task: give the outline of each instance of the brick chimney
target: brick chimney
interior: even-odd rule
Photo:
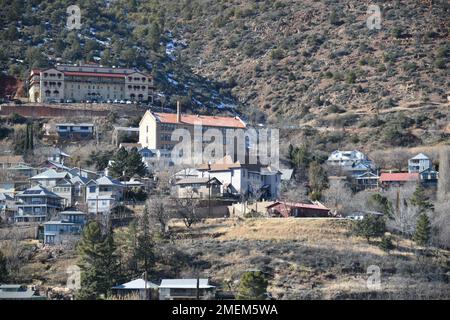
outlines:
[[[177,101],[177,123],[181,123],[181,110],[180,103],[181,102]]]

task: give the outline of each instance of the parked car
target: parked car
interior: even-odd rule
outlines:
[[[119,103],[119,101],[120,100],[116,99],[112,102],[115,103]]]
[[[125,104],[125,101],[124,100],[120,100],[119,104],[120,103],[121,104]]]
[[[132,101],[127,100],[126,103],[127,104],[132,104]]]

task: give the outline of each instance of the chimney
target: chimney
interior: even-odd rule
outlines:
[[[181,123],[181,110],[180,103],[181,102],[177,101],[177,123]]]

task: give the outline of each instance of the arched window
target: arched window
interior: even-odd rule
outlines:
[[[50,96],[51,92],[50,90],[47,90],[46,89],[45,94],[47,97]]]

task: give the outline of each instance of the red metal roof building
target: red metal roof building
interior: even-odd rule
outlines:
[[[407,183],[418,183],[420,179],[419,174],[420,173],[412,173],[402,172],[400,173],[381,173],[379,181],[380,181],[381,186],[385,188],[388,187],[397,186],[401,186]]]

